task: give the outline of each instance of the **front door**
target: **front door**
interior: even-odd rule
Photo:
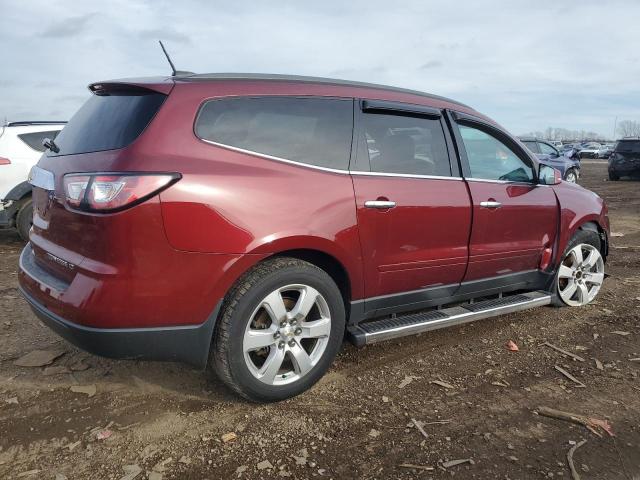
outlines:
[[[539,268],[544,249],[553,248],[558,224],[558,204],[552,188],[538,184],[534,163],[525,150],[506,134],[493,125],[458,118],[456,135],[459,141],[463,167],[473,205],[473,222],[469,246],[469,264],[464,282],[535,271]]]
[[[418,306],[423,303],[452,294],[458,287],[466,271],[471,220],[471,203],[465,183],[459,176],[457,163],[453,164],[453,175],[450,158],[452,146],[438,110],[430,112],[411,112],[400,109],[394,112],[387,103],[384,109],[377,109],[368,103],[359,115],[357,168],[352,170],[365,274],[365,309],[369,311],[409,305]]]

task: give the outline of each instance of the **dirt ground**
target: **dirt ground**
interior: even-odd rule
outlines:
[[[17,261],[22,245],[14,232],[0,232],[0,478],[200,479],[247,478],[419,479],[452,477],[486,479],[571,478],[566,455],[575,442],[587,441],[574,452],[574,464],[582,479],[640,479],[640,183],[632,181],[606,182],[606,162],[584,161],[582,183],[608,200],[615,237],[606,269],[610,275],[595,303],[579,309],[541,308],[358,349],[346,344],[329,374],[309,392],[280,404],[255,405],[234,397],[217,380],[178,364],[104,360],[73,348],[39,323],[17,292]],[[580,425],[536,414],[540,405],[609,421],[615,437],[599,430],[601,437]],[[65,352],[48,367],[16,367],[14,360],[36,349],[60,349]],[[580,362],[541,343],[551,343],[585,360]],[[584,384],[581,388],[554,367],[561,367]],[[505,348],[510,339],[520,347],[517,353]],[[452,466],[450,460],[472,460]]]

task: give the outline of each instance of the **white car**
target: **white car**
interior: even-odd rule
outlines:
[[[597,143],[591,143],[582,147],[579,152],[579,158],[597,158],[598,152],[602,146]]]
[[[27,241],[32,219],[31,186],[27,181],[30,168],[37,163],[45,148],[42,144],[44,138],[54,139],[66,122],[35,122],[10,122],[0,128],[0,228],[16,228],[23,239]]]

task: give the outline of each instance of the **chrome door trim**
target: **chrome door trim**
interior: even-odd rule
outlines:
[[[370,201],[365,201],[364,205],[366,208],[379,209],[388,209],[393,208],[396,206],[396,202],[392,201],[374,200],[368,200]]]
[[[449,180],[462,180],[462,177],[443,176],[431,175],[421,175],[413,174],[393,173],[379,172],[357,171],[351,171],[349,172],[351,175],[364,176],[373,176],[388,177],[411,178],[426,179]]]

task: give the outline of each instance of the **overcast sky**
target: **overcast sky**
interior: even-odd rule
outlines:
[[[178,69],[200,72],[258,72],[324,76],[394,85],[452,97],[494,118],[515,134],[553,127],[591,130],[612,136],[615,117],[640,121],[640,43],[637,38],[640,1],[547,0],[425,1],[267,1],[123,0],[94,2],[63,0],[0,1],[0,120],[68,119],[89,95],[86,87],[90,82],[115,78],[169,73],[169,68],[156,42],[163,39]]]

